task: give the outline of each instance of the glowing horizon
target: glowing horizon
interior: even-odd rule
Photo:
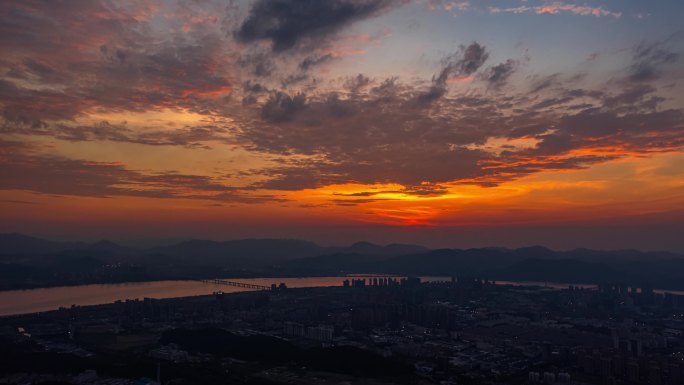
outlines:
[[[538,244],[554,247],[640,248],[684,251],[676,229],[684,229],[684,68],[681,64],[684,41],[679,18],[684,5],[669,3],[667,7],[636,1],[519,1],[361,0],[303,1],[293,8],[291,0],[258,0],[182,2],[145,0],[132,2],[88,1],[57,4],[11,1],[0,4],[0,51],[0,230],[61,238],[106,238],[187,237],[225,239],[249,237],[293,237],[338,244],[353,240],[414,242],[438,246],[510,246]]]

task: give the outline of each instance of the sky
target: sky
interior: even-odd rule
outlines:
[[[122,241],[181,239],[299,238],[334,245],[358,241],[418,243],[432,247],[523,246],[537,244],[563,250],[577,247],[684,251],[684,30],[681,23],[684,2],[672,0],[485,0],[481,1],[399,0],[110,1],[88,0],[52,1],[0,1],[0,232],[18,232],[57,239],[112,239]]]

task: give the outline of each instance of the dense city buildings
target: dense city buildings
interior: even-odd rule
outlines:
[[[50,312],[1,318],[4,361],[1,383],[107,383],[128,384],[151,383],[294,383],[371,384],[394,383],[452,384],[631,384],[680,385],[684,378],[684,295],[655,293],[646,286],[638,289],[610,283],[596,288],[569,287],[562,290],[539,286],[513,286],[480,279],[454,278],[438,282],[422,282],[416,278],[373,277],[369,279],[341,278],[339,287],[291,289],[281,285],[269,290],[159,300],[149,299],[120,301],[106,305],[64,308]]]
[[[684,0],[0,0],[0,385],[286,385],[684,385]]]

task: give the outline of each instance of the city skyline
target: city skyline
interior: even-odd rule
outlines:
[[[634,1],[521,1],[357,0],[309,1],[279,0],[172,2],[143,1],[3,2],[0,6],[0,111],[0,232],[18,232],[58,239],[96,239],[133,240],[175,238],[229,239],[252,238],[296,238],[337,245],[356,241],[418,243],[431,247],[523,246],[537,244],[559,249],[578,247],[684,251],[679,234],[684,225],[684,68],[681,64],[684,41],[680,18],[684,4]]]

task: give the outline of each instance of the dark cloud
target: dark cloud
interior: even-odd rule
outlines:
[[[542,170],[576,169],[618,158],[623,153],[640,154],[679,150],[684,142],[683,110],[671,108],[654,80],[680,58],[665,42],[635,46],[628,78],[639,82],[620,81],[586,85],[585,74],[528,75],[530,85],[521,91],[508,81],[519,65],[511,59],[488,67],[489,50],[475,41],[443,59],[431,81],[398,78],[374,79],[363,74],[317,79],[314,68],[335,59],[331,48],[336,34],[351,23],[379,14],[404,1],[376,0],[256,0],[245,20],[216,26],[209,15],[193,11],[193,2],[166,6],[163,32],[151,14],[156,4],[77,1],[52,4],[28,1],[0,3],[0,35],[0,50],[5,54],[0,60],[0,134],[38,136],[70,141],[107,141],[202,148],[215,143],[238,145],[278,166],[244,171],[241,176],[258,176],[250,191],[261,188],[291,190],[340,183],[396,183],[407,186],[394,192],[422,196],[445,194],[445,183],[474,183],[489,186]],[[58,194],[123,195],[182,197],[209,195],[214,199],[239,200],[243,192],[224,186],[220,180],[176,173],[162,174],[131,170],[124,165],[82,161],[16,151],[2,157],[3,186]],[[151,110],[190,111],[204,116],[200,123],[160,126],[108,121],[93,122],[92,113],[146,112]],[[231,39],[235,35],[243,42],[271,41],[272,49],[259,44],[239,46]],[[465,87],[449,88],[450,80],[481,79]],[[522,149],[506,141],[520,138],[534,144]],[[506,85],[506,93],[486,91]]]
[[[309,79],[309,75],[305,73],[294,73],[296,74],[291,74],[286,76],[285,78],[281,80],[281,86],[286,87],[303,82]]]
[[[66,94],[61,92],[49,90],[34,90],[19,87],[12,82],[0,79],[0,105],[2,117],[6,122],[36,128],[46,127],[45,120],[70,120],[80,113],[85,104],[83,100],[76,95]]]
[[[505,161],[495,159],[489,162],[484,162],[483,167],[487,170],[486,174],[471,181],[461,181],[461,183],[474,184],[478,184],[486,187],[495,186],[502,183],[518,179],[523,176],[544,171],[579,170],[588,168],[592,164],[602,163],[615,160],[622,157],[619,155],[598,155],[566,156],[562,157],[556,156],[540,156],[536,153],[533,158],[527,158],[520,155],[506,159]]]
[[[114,4],[98,1],[74,1],[57,4],[34,2],[7,2],[0,4],[0,29],[8,39],[0,39],[0,50],[10,53],[0,60],[0,73],[13,73],[0,79],[0,133],[47,136],[73,141],[107,140],[154,145],[177,145],[196,148],[205,146],[204,141],[225,141],[226,125],[213,122],[220,119],[219,114],[212,114],[224,109],[225,103],[234,91],[232,72],[225,70],[224,38],[216,30],[206,29],[202,23],[185,34],[152,34],[153,25],[148,22],[149,16],[156,6],[146,1],[124,4]],[[155,127],[153,123],[143,129],[131,127],[124,122],[108,122],[86,123],[81,119],[95,112],[102,113],[159,111],[164,109],[187,110],[207,115],[206,123],[191,126]],[[173,15],[167,15],[167,23],[174,24]],[[184,15],[190,20],[198,15]]]
[[[417,100],[419,104],[429,104],[441,98],[447,92],[447,82],[451,77],[466,76],[470,75],[477,71],[488,59],[489,55],[485,47],[476,42],[474,42],[469,45],[460,47],[459,51],[447,57],[442,60],[443,68],[437,76],[433,76],[432,80],[432,84],[428,91],[420,94]]]
[[[261,93],[268,92],[268,88],[262,84],[257,82],[253,82],[249,80],[244,83],[243,84],[243,89],[245,92],[256,93]]]
[[[476,42],[474,42],[467,46],[461,46],[459,51],[447,57],[442,60],[443,67],[439,74],[433,81],[435,84],[444,86],[450,77],[455,76],[471,75],[481,67],[490,56],[485,47]]]
[[[236,32],[236,37],[241,41],[247,43],[262,40],[268,40],[272,42],[272,50],[277,51],[283,51],[291,48],[304,39],[317,40],[335,33],[348,24],[376,15],[385,10],[401,3],[401,1],[383,0],[329,0],[325,1],[313,0],[257,0],[252,6],[247,17]]]
[[[646,43],[639,44],[633,48],[633,62],[629,69],[629,80],[638,82],[651,81],[659,78],[662,72],[662,68],[666,65],[676,63],[680,57],[679,53],[670,51],[666,46],[667,40],[662,42]]]
[[[258,171],[259,175],[264,175],[271,178],[264,182],[257,183],[254,188],[270,190],[296,190],[304,188],[309,188],[323,186],[338,182],[340,179],[328,174],[324,169],[320,170],[312,165],[306,164],[300,166],[296,166],[273,168]]]
[[[49,4],[41,2],[1,2],[0,7],[0,35],[10,38],[1,39],[0,44],[3,52],[13,52],[16,56],[27,53],[36,54],[42,59],[65,52],[79,45],[97,48],[105,41],[118,44],[127,45],[137,42],[144,42],[149,40],[140,29],[141,21],[153,8],[149,1],[143,0],[125,5],[98,1],[81,1],[77,0],[56,4]]]
[[[603,100],[604,106],[610,108],[624,107],[632,111],[643,109],[654,110],[658,104],[665,100],[664,98],[656,96],[648,97],[658,91],[653,86],[645,84],[640,84],[628,88],[616,95],[606,96]]]
[[[157,146],[182,146],[190,148],[206,148],[206,142],[216,142],[229,143],[228,135],[229,131],[223,123],[190,126],[174,129],[139,130],[131,128],[125,123],[111,123],[106,121],[85,125],[80,124],[76,125],[59,123],[50,125],[44,124],[39,125],[29,124],[22,120],[12,120],[6,117],[0,120],[0,132],[39,136],[46,136],[69,141],[100,141],[105,140]]]
[[[586,138],[586,142],[574,143],[577,148],[602,145],[607,146],[614,146],[618,149],[647,152],[663,150],[672,150],[682,143],[684,136],[684,112],[680,110],[648,111],[627,113],[611,110],[588,109],[575,114],[561,117],[558,121],[557,126],[561,131],[573,136],[577,140]],[[593,144],[588,141],[594,139]],[[601,141],[595,141],[598,137]]]
[[[425,92],[420,93],[417,98],[417,103],[425,105],[430,104],[435,101],[436,101],[446,94],[447,90],[446,88],[446,84],[438,84],[433,81],[432,86]]]
[[[516,70],[519,64],[516,60],[508,59],[508,60],[497,65],[491,67],[486,70],[482,75],[482,79],[489,83],[492,87],[497,88],[501,87],[506,84],[509,78]]]
[[[536,110],[543,109],[559,105],[563,105],[568,102],[573,100],[575,98],[568,96],[563,96],[561,97],[555,97],[547,98],[533,105],[532,108]]]
[[[389,101],[395,98],[400,91],[400,88],[397,83],[398,79],[397,77],[391,77],[382,81],[379,85],[372,87],[370,92],[376,99],[376,101]]]
[[[282,92],[277,92],[272,94],[263,106],[261,110],[261,115],[264,120],[271,122],[283,122],[291,120],[294,116],[306,107],[306,96],[301,93],[293,95],[289,95]]]
[[[216,110],[213,100],[229,95],[233,89],[233,78],[219,65],[223,60],[223,39],[217,30],[207,29],[201,26],[186,35],[158,35],[151,33],[154,27],[147,19],[156,5],[145,1],[123,4],[115,4],[99,1],[75,1],[49,5],[38,2],[3,2],[0,6],[0,34],[9,38],[0,40],[0,51],[10,53],[4,56],[0,68],[16,76],[0,80],[0,108],[6,121],[38,126],[50,121],[69,121],[92,111],[144,111],[157,108],[185,108],[197,111]]]
[[[333,59],[332,54],[324,54],[326,55],[315,56],[311,56],[307,57],[299,63],[298,67],[303,71],[307,71],[313,67],[320,65],[324,63],[328,62]]]
[[[255,184],[256,188],[294,190],[338,183],[397,183],[407,186],[405,194],[444,194],[439,188],[424,187],[424,181],[435,187],[445,183],[469,183],[491,186],[529,174],[546,170],[581,169],[593,164],[612,161],[628,154],[673,151],[684,143],[684,116],[681,110],[659,110],[658,90],[651,86],[606,89],[602,91],[579,88],[577,81],[563,80],[558,74],[540,78],[535,87],[549,96],[541,100],[535,95],[509,93],[490,95],[474,92],[443,99],[430,111],[414,108],[416,91],[421,85],[400,84],[395,78],[380,82],[369,79],[364,92],[313,94],[292,113],[284,113],[287,119],[246,127],[239,137],[254,151],[283,155],[282,166],[258,171],[259,175],[269,177],[267,181]],[[490,138],[535,139],[538,143],[527,149],[503,144],[495,151],[484,146]],[[284,105],[290,105],[290,98],[283,95]],[[371,199],[376,193],[366,192],[363,196]],[[294,163],[288,155],[300,155]]]
[[[241,56],[237,61],[238,65],[250,71],[253,76],[260,77],[267,77],[276,71],[276,66],[273,60],[269,54],[259,51],[254,51]]]
[[[356,114],[358,111],[359,104],[352,100],[348,99],[340,99],[339,94],[335,93],[331,93],[328,97],[324,104],[327,108],[329,114],[335,117],[342,118]]]
[[[451,71],[459,74],[470,75],[479,69],[485,62],[488,59],[489,55],[484,46],[483,46],[475,42],[466,47],[462,47],[462,52],[457,60],[453,62],[449,61],[448,65],[454,67]]]
[[[490,129],[505,131],[510,123],[496,126],[488,124],[490,119],[501,122],[493,113],[491,100],[485,97],[481,107],[473,109],[451,101],[449,118],[428,117],[407,105],[413,96],[410,89],[402,92],[403,86],[390,81],[382,85],[383,92],[371,90],[369,94],[350,94],[343,100],[337,94],[321,96],[307,101],[305,109],[298,109],[296,114],[286,114],[289,120],[247,127],[240,135],[242,141],[252,144],[252,150],[281,154],[297,154],[313,156],[310,161],[305,159],[292,165],[286,158],[281,161],[286,166],[258,171],[271,176],[270,180],[258,185],[265,188],[292,189],[320,186],[329,183],[357,182],[361,183],[394,182],[409,186],[419,186],[425,181],[439,182],[472,177],[478,174],[477,162],[490,156],[479,150],[471,150],[464,147],[467,143],[482,142],[493,133]],[[393,90],[391,98],[386,97],[389,89]],[[289,97],[284,99],[289,104]]]
[[[252,95],[244,95],[242,99],[242,105],[246,107],[247,106],[255,105],[257,103],[257,99],[256,96]]]
[[[369,85],[371,81],[368,77],[362,74],[358,74],[358,75],[353,77],[347,78],[344,84],[345,88],[351,92],[356,93],[360,91]]]
[[[390,199],[333,199],[332,201],[334,205],[341,206],[357,206],[362,204],[378,202],[379,201],[383,201],[392,200]]]
[[[533,80],[532,85],[530,92],[531,94],[535,94],[547,89],[559,83],[560,74],[557,73],[550,75],[542,77],[543,78]]]
[[[448,193],[448,189],[444,186],[426,183],[416,186],[410,186],[397,190],[385,190],[365,191],[353,193],[334,193],[333,195],[345,197],[374,197],[383,194],[403,194],[417,196],[440,196]]]
[[[86,161],[39,153],[34,146],[19,142],[0,141],[0,162],[3,166],[0,170],[0,189],[26,190],[47,194],[100,197],[123,196],[137,196],[141,197],[197,199],[253,203],[281,199],[273,196],[257,195],[249,195],[242,193],[236,188],[225,185],[211,177],[206,176],[183,174],[173,172],[149,173],[129,169],[124,164]]]

